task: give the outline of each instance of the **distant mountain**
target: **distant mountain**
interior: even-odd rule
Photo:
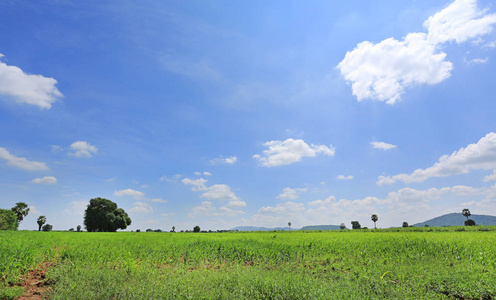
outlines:
[[[312,225],[310,226],[305,226],[300,229],[301,230],[341,230],[340,226],[338,225]]]
[[[467,218],[460,213],[451,213],[449,214],[443,215],[426,221],[421,223],[414,224],[413,226],[418,227],[424,227],[426,224],[431,227],[454,226],[463,226],[464,222]],[[496,225],[496,217],[487,215],[472,215],[468,218],[475,221],[477,225]]]
[[[248,231],[265,231],[284,230],[288,231],[288,227],[284,227],[268,228],[264,227],[248,226],[239,226],[231,229],[229,230]],[[291,230],[300,230],[297,228],[291,228]]]

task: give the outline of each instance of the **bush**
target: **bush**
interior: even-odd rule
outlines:
[[[146,229],[146,232],[153,232],[153,229]]]
[[[193,232],[200,232],[201,230],[199,226],[198,225],[193,228]]]
[[[52,231],[53,227],[53,226],[49,224],[45,224],[42,228],[42,231]]]
[[[17,216],[15,212],[11,210],[7,209],[0,209],[0,230],[17,230],[18,226]]]
[[[137,229],[136,232],[140,232],[140,229]]]
[[[470,219],[466,220],[464,222],[465,227],[466,226],[475,226],[476,224],[474,220]]]
[[[409,227],[409,224],[407,222],[403,222],[402,227],[404,228]]]
[[[74,228],[70,228],[69,230],[70,232],[74,232]]]

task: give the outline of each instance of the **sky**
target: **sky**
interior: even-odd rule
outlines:
[[[83,226],[84,211],[91,198],[102,197],[115,201],[133,220],[128,229],[192,230],[195,224],[206,230],[228,229],[238,226],[293,227],[343,223],[351,229],[351,221],[359,221],[362,226],[372,227],[371,214],[378,214],[377,227],[384,228],[416,223],[467,208],[474,214],[496,215],[496,72],[496,7],[491,0],[273,1],[144,1],[2,0],[0,4],[0,208],[12,208],[16,202],[26,202],[31,210],[18,229],[35,230],[37,217],[43,214],[56,231]]]

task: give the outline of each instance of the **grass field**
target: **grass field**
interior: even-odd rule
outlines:
[[[181,233],[137,233],[131,232],[103,233],[0,231],[0,299],[11,299],[26,294],[40,293],[51,299],[383,299],[496,299],[496,234],[495,227],[478,227],[474,228],[426,229],[351,231],[297,232]]]

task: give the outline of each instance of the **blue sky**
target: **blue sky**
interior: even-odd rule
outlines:
[[[378,227],[400,226],[405,221],[411,224],[468,207],[475,214],[496,214],[496,139],[495,96],[496,6],[489,0],[423,1],[354,1],[347,3],[320,1],[120,1],[118,5],[108,1],[6,1],[0,3],[0,208],[10,208],[20,201],[28,203],[32,210],[19,229],[37,229],[36,218],[44,214],[55,229],[69,229],[83,223],[83,211],[91,198],[106,197],[125,209],[133,220],[129,230],[153,228],[185,230],[199,224],[202,229],[227,229],[241,225],[266,226],[294,226],[349,223],[356,219],[364,226],[373,226],[370,215],[379,215]]]

